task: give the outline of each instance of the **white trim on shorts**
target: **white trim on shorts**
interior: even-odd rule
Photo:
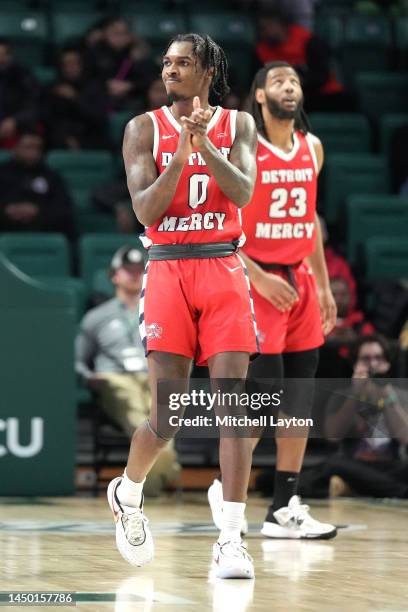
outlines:
[[[147,276],[148,272],[149,262],[147,262],[145,268],[143,277],[142,286],[139,302],[139,329],[140,335],[145,352],[145,356],[147,357],[147,338],[145,321],[144,314],[144,307],[145,293],[147,282]]]

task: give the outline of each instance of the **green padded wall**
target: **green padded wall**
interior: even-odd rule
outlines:
[[[41,495],[68,495],[74,492],[75,439],[76,424],[74,360],[73,347],[75,328],[75,311],[72,296],[59,290],[54,291],[28,278],[0,254],[0,336],[1,340],[0,363],[0,495],[36,496]]]

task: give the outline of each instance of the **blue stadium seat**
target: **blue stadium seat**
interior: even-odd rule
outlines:
[[[9,10],[3,11],[0,4],[0,35],[15,40],[34,40],[42,42],[46,42],[48,37],[48,25],[46,17],[44,13],[38,11],[22,10],[17,10],[13,11]]]
[[[332,154],[327,156],[326,161],[324,179],[325,192],[324,209],[324,216],[328,223],[333,224],[338,222],[344,217],[346,198],[352,195],[363,194],[384,194],[389,192],[389,179],[387,163],[385,157],[367,154],[348,153],[350,154]]]
[[[401,17],[396,18],[394,23],[395,33],[395,41],[398,52],[398,56],[399,66],[402,69],[408,69],[408,17]]]
[[[383,279],[408,280],[408,241],[404,238],[397,239],[392,237],[390,238],[370,238],[367,242],[365,248],[366,270],[366,276],[367,280]]]
[[[48,276],[70,276],[70,265],[69,248],[67,240],[62,234],[50,233],[29,233],[23,234],[3,233],[0,237],[0,251],[17,267],[30,276],[39,276],[43,277]]]
[[[392,43],[392,25],[390,20],[382,16],[371,16],[355,15],[348,18],[346,22],[344,46],[342,52],[342,73],[347,83],[354,84],[355,76],[358,72],[367,71],[378,71],[387,69],[390,63],[390,54]]]
[[[370,151],[370,128],[369,123],[366,117],[360,114],[354,113],[314,113],[309,116],[313,133],[317,135],[322,141],[326,153],[347,153],[345,152],[365,153]]]
[[[326,13],[322,13],[315,16],[314,30],[315,34],[325,41],[334,52],[338,52],[343,47],[344,41],[344,20],[343,15]]]
[[[27,10],[14,8],[9,10],[0,4],[0,36],[11,40],[14,44],[14,55],[18,61],[28,66],[34,66],[43,63],[46,46],[49,36],[48,22],[44,13],[40,11]]]
[[[140,239],[136,236],[128,236],[117,234],[107,234],[101,234],[85,235],[81,237],[79,244],[79,249],[80,269],[81,277],[84,281],[88,290],[92,289],[95,274],[102,269],[108,270],[114,252],[122,246],[128,245],[143,249]]]
[[[82,151],[78,151],[54,150],[49,153],[47,158],[49,165],[60,173],[71,190],[81,190],[83,194],[100,185],[109,182],[114,176],[114,168],[112,156],[109,152],[92,150]]]
[[[55,45],[60,46],[77,41],[96,23],[101,19],[101,15],[92,11],[88,12],[84,11],[78,13],[71,11],[57,11],[53,13],[51,20],[52,28],[52,38]]]
[[[408,104],[408,74],[404,73],[375,72],[358,74],[356,78],[356,86],[361,108],[364,113],[374,122],[377,123],[382,115],[392,113],[403,113],[407,112]]]
[[[241,49],[251,47],[255,40],[255,30],[253,20],[248,16],[244,14],[224,12],[220,11],[216,13],[206,13],[202,12],[190,15],[190,27],[192,31],[209,35],[215,40],[227,48]]]
[[[395,131],[400,127],[408,125],[408,112],[406,113],[402,113],[386,114],[381,117],[380,126],[380,142],[381,152],[388,157],[390,152],[390,147],[391,139]]]
[[[111,114],[109,120],[111,137],[116,147],[120,148],[122,144],[124,130],[128,121],[134,116],[134,112],[130,111],[122,111]]]
[[[163,47],[171,38],[180,33],[186,32],[187,28],[187,23],[182,13],[178,13],[174,11],[165,11],[167,12],[143,13],[127,14],[125,16],[130,25],[132,31],[150,41],[154,45]]]
[[[396,196],[378,195],[370,195],[352,196],[347,199],[347,259],[353,266],[360,260],[364,244],[372,237],[403,238],[406,234],[408,226],[408,200]]]

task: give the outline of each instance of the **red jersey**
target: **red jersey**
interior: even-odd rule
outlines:
[[[257,165],[257,178],[254,193],[251,201],[242,211],[243,230],[246,236],[245,253],[253,259],[265,263],[293,264],[299,262],[314,251],[316,235],[315,223],[318,165],[316,155],[310,135],[305,136],[300,131],[293,135],[294,143],[292,151],[286,153],[274,146],[262,136],[258,134]]]
[[[170,244],[189,243],[230,242],[241,238],[242,232],[240,211],[224,194],[209,171],[201,154],[197,151],[191,154],[182,171],[175,194],[166,211],[154,224],[146,229],[145,247],[154,244]],[[176,151],[181,127],[167,106],[147,113],[152,120],[154,128],[154,139],[153,154],[159,173],[163,173]],[[228,159],[235,137],[237,111],[217,107],[208,125],[208,137],[215,147]]]

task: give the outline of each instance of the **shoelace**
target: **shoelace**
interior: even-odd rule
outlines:
[[[299,526],[303,524],[306,520],[308,522],[312,520],[309,514],[310,507],[308,505],[300,503],[300,497],[297,498],[298,504],[292,504],[284,508],[279,511],[280,515],[279,521],[281,525],[288,525],[295,524]]]
[[[290,520],[295,521],[299,525],[305,522],[305,521],[309,521],[311,518],[309,514],[310,506],[309,506],[305,504],[299,504],[293,512],[292,517],[291,515]]]
[[[130,544],[137,544],[145,538],[145,534],[144,525],[148,523],[148,519],[145,517],[140,509],[130,514],[124,514],[122,518],[124,519],[124,528],[126,537]]]
[[[229,547],[232,551],[232,556],[237,557],[243,557],[248,560],[252,562],[253,560],[247,551],[247,547],[245,543],[241,541],[237,541],[231,540],[233,541],[228,541],[220,545],[220,551],[223,552],[223,547],[225,546]]]

